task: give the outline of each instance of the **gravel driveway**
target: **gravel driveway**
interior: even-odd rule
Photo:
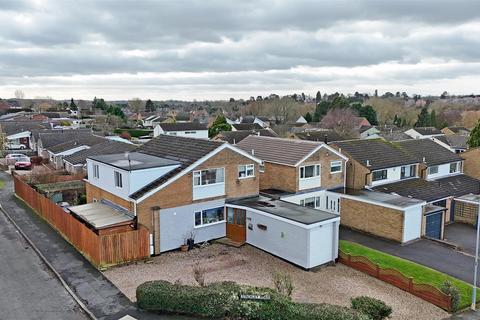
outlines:
[[[135,291],[137,286],[145,281],[156,280],[180,281],[185,284],[195,284],[191,267],[199,261],[206,270],[206,282],[211,282],[227,280],[249,285],[272,287],[271,274],[274,270],[288,272],[293,277],[295,288],[292,299],[301,302],[329,303],[333,304],[348,305],[351,297],[365,295],[381,299],[394,308],[392,319],[443,319],[449,315],[443,310],[412,295],[367,275],[340,264],[333,266],[323,267],[315,271],[305,271],[273,256],[248,245],[238,248],[229,247],[219,244],[214,244],[202,249],[196,249],[186,253],[178,252],[169,252],[153,258],[147,263],[141,262],[110,269],[104,273],[115,285],[131,299],[135,301]]]

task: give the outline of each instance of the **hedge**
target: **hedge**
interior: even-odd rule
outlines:
[[[135,137],[137,138],[143,136],[149,135],[153,133],[153,130],[134,129],[115,129],[114,132],[116,134],[120,134],[124,132],[128,132],[129,133],[131,137]]]
[[[225,282],[213,283],[203,287],[174,284],[164,281],[151,281],[138,286],[136,293],[138,306],[144,310],[167,313],[182,314],[213,319],[219,319],[223,318],[234,319],[267,320],[295,319],[302,320],[369,320],[368,316],[354,310],[344,307],[325,304],[305,304],[297,303],[269,288],[260,288],[241,285],[231,282]],[[241,295],[269,296],[269,300],[247,300],[239,299]]]
[[[359,296],[361,297],[352,298],[351,301],[352,308],[361,312],[368,315],[372,320],[382,320],[388,318],[392,312],[392,308],[384,303],[383,301],[373,298],[365,296]]]

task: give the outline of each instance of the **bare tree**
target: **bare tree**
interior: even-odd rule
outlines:
[[[322,119],[321,124],[323,128],[329,129],[333,129],[341,135],[347,138],[352,138],[356,136],[355,125],[357,114],[352,110],[348,108],[337,108],[333,109],[330,109],[327,113]]]
[[[139,98],[134,98],[130,100],[129,99],[128,104],[132,112],[137,113],[144,110],[145,108],[145,103]]]
[[[290,97],[284,97],[277,100],[277,99],[273,100],[270,106],[271,108],[271,113],[275,117],[276,123],[286,123],[290,121],[295,111],[295,108],[297,104],[295,100]]]
[[[15,90],[14,94],[16,99],[24,99],[25,95],[23,91],[19,89]]]

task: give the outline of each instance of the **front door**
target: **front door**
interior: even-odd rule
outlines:
[[[227,215],[226,234],[229,239],[234,242],[241,243],[246,242],[246,211],[242,209],[227,207]]]

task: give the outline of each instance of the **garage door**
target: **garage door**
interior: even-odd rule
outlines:
[[[426,225],[425,236],[432,238],[439,239],[441,238],[442,213],[442,212],[443,211],[439,211],[439,212],[432,213],[426,216]]]

